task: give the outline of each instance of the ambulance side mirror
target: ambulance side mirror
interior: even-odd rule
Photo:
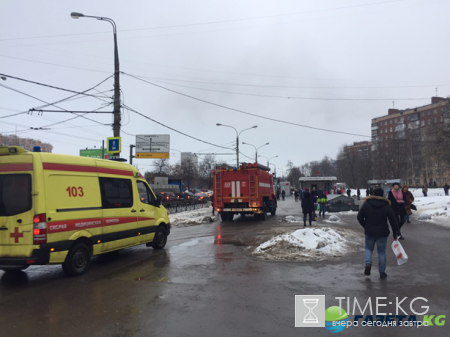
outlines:
[[[158,195],[157,194],[156,199],[154,203],[154,206],[158,207],[160,206],[162,202],[161,197],[162,196]]]

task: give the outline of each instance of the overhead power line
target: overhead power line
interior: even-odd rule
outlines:
[[[86,92],[93,89],[93,88],[83,92],[76,91],[52,85],[42,83],[13,76],[1,73],[0,72],[0,76],[3,76],[9,78],[14,79],[25,82],[35,84],[41,86],[48,87],[54,89],[68,92],[75,93],[79,95],[83,95],[93,97],[98,99],[99,97],[95,95],[91,94],[87,94]],[[115,75],[110,75],[96,86],[96,87],[102,84],[108,80],[110,78],[114,76]]]
[[[181,131],[175,129],[169,126],[155,120],[143,114],[138,111],[133,109],[126,105],[123,105],[125,109],[127,109],[153,122],[171,130],[180,134],[187,137],[203,143],[217,147],[232,150],[234,149],[230,148],[229,148],[218,145],[198,138],[187,134]]]
[[[119,32],[125,32],[138,31],[162,29],[187,27],[205,25],[239,22],[246,21],[264,19],[297,15],[302,14],[348,9],[352,8],[372,6],[401,2],[405,0],[394,0],[392,1],[387,1],[353,5],[320,9],[312,10],[290,13],[286,13],[262,16],[243,18],[229,19],[223,20],[211,21],[192,23],[171,25],[142,28],[138,28],[119,30]],[[62,37],[75,36],[90,35],[111,33],[107,31],[103,31],[99,32],[80,33],[47,35],[28,37],[20,37],[0,39],[0,41],[23,40],[49,38]]]
[[[343,134],[367,138],[371,138],[370,136],[340,131],[322,128],[315,127],[287,121],[285,121],[274,118],[263,116],[241,110],[229,107],[202,99],[189,95],[185,94],[145,80],[136,76],[125,73],[124,74],[141,81],[154,86],[177,94],[186,97],[211,105],[219,107],[225,109],[260,118],[280,123],[291,125],[322,131],[340,134]]]
[[[213,89],[194,87],[177,84],[171,83],[161,82],[165,84],[170,85],[192,89],[213,92],[223,93],[236,95],[251,96],[270,98],[292,99],[305,100],[330,101],[387,101],[418,100],[426,100],[430,97],[414,98],[344,98],[322,97],[309,97],[289,96],[271,95],[257,94],[237,92],[233,92]]]

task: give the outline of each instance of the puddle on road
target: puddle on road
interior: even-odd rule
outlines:
[[[214,244],[217,245],[224,245],[245,246],[255,246],[255,247],[259,245],[258,240],[259,239],[255,238],[237,237],[236,235],[229,235],[217,234],[214,240]]]
[[[153,263],[150,263],[146,268],[135,270],[131,270],[120,276],[115,278],[116,280],[127,281],[137,281],[158,282],[168,282],[169,280],[167,275],[166,268],[159,268],[155,267]]]

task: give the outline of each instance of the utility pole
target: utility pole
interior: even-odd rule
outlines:
[[[133,147],[134,149],[135,145],[130,145],[130,156],[129,161],[130,159],[130,165],[132,165],[133,159],[134,158],[136,157],[133,155]]]
[[[84,14],[76,12],[72,12],[70,16],[74,19],[85,18],[91,18],[99,20],[108,22],[112,25],[113,29],[114,45],[114,107],[113,116],[114,114],[113,133],[114,137],[120,137],[120,130],[121,122],[120,107],[121,109],[120,100],[120,79],[119,58],[118,54],[117,33],[116,24],[112,19],[104,17],[84,15]],[[121,155],[118,152],[117,155]]]

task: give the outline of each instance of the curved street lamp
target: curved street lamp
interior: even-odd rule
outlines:
[[[271,160],[278,157],[278,155],[270,158],[260,155],[257,156],[260,157],[267,159],[267,166],[268,168],[270,164],[270,160]]]
[[[225,125],[220,123],[216,123],[217,127],[218,126],[228,127],[234,129],[236,133],[236,151],[237,161],[236,168],[239,168],[239,137],[242,132],[252,129],[257,128],[257,125],[252,126],[254,127],[247,128],[239,132],[238,133],[237,129],[232,126],[228,125]]]
[[[258,150],[262,147],[270,144],[269,143],[269,142],[266,143],[258,147],[255,146],[255,145],[243,142],[242,143],[242,144],[252,146],[255,148],[255,160],[257,164],[258,162]]]
[[[111,23],[113,28],[114,42],[114,64],[115,68],[114,75],[114,122],[113,127],[114,137],[120,137],[120,125],[121,121],[120,108],[120,80],[119,73],[120,75],[119,64],[118,50],[117,41],[117,35],[116,24],[112,19],[104,17],[93,16],[85,15],[81,13],[76,12],[72,12],[70,16],[74,19],[85,18],[93,18],[98,20],[105,21]]]

